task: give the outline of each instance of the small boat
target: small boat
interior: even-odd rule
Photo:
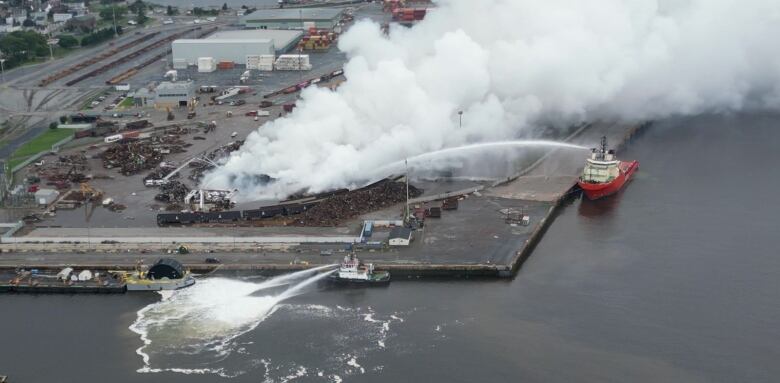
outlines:
[[[376,271],[371,263],[365,264],[360,261],[354,253],[346,255],[340,265],[339,269],[327,278],[331,283],[340,285],[371,286],[375,286],[388,285],[390,281],[390,273],[387,271]]]
[[[619,161],[615,156],[615,152],[611,149],[607,149],[607,142],[606,137],[602,137],[601,142],[601,148],[595,148],[591,149],[591,156],[587,159],[587,163],[579,179],[578,184],[588,199],[595,200],[609,196],[621,190],[631,178],[634,173],[638,170],[639,166],[638,161]]]
[[[146,271],[138,270],[131,272],[113,272],[121,275],[126,285],[127,291],[149,291],[176,290],[194,285],[196,281],[189,270],[185,270],[182,264],[176,260],[171,258],[164,258],[159,260]]]

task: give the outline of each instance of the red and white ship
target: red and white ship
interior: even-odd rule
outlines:
[[[578,184],[588,199],[594,200],[609,196],[619,191],[631,178],[634,172],[638,171],[639,165],[638,161],[621,161],[617,160],[613,150],[607,148],[607,142],[606,137],[602,137],[601,142],[601,148],[595,148],[591,149],[591,156],[587,159],[587,163],[579,179]]]

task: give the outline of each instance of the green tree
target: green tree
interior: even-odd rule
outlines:
[[[42,35],[34,31],[15,31],[0,37],[0,52],[2,52],[6,61],[4,65],[6,69],[12,68],[39,57],[45,57],[49,55],[49,50],[46,38]]]
[[[71,35],[60,35],[57,37],[59,40],[58,45],[63,48],[67,48],[65,49],[71,48],[78,45],[79,43],[78,39]]]
[[[99,15],[103,20],[112,21],[115,13],[116,18],[120,18],[124,16],[128,12],[128,8],[123,6],[108,6],[102,7],[99,11]]]
[[[50,127],[48,128],[53,130],[58,128],[58,123],[56,122],[51,122],[49,126]]]
[[[29,19],[25,19],[22,24],[25,27],[31,27],[35,26],[35,22],[32,20],[28,18]]]
[[[166,14],[169,16],[173,16],[179,13],[178,12],[178,11],[169,5],[167,7]]]
[[[114,31],[113,27],[107,27],[94,32],[89,34],[85,36],[81,39],[81,46],[88,46],[100,43],[107,40],[111,39],[114,35]],[[117,28],[117,33],[121,35],[123,31],[120,25]]]
[[[222,9],[223,11],[227,11],[228,9],[228,7],[226,3],[223,3]]]
[[[128,6],[128,9],[135,14],[138,14],[140,9],[146,10],[147,6],[142,0],[136,0]]]
[[[138,8],[137,11],[136,16],[136,20],[139,24],[143,24],[147,22],[149,18],[146,16],[145,11],[146,13],[145,8]]]

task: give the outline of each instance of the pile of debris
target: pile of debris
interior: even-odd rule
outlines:
[[[161,185],[160,189],[160,193],[155,196],[155,200],[166,203],[178,203],[184,200],[184,198],[190,191],[189,187],[181,182],[177,181],[169,181],[168,183]]]
[[[87,181],[90,177],[83,173],[89,169],[86,155],[82,152],[76,154],[60,156],[55,160],[48,160],[44,159],[36,163],[37,173],[38,177],[35,183],[39,183],[41,178],[48,180],[47,185],[55,186],[58,189],[65,189],[70,188],[71,183],[78,183]]]
[[[164,156],[171,153],[179,153],[187,151],[183,148],[190,145],[185,143],[177,136],[165,135],[167,136],[154,137],[150,140],[127,142],[118,142],[107,148],[100,156],[103,162],[103,166],[108,169],[116,168],[120,168],[120,173],[126,176],[130,176],[145,170],[153,169],[164,160]]]
[[[242,139],[237,141],[231,142],[221,147],[216,149],[208,154],[206,157],[212,161],[216,161],[227,156],[234,151],[238,150],[243,145],[244,141]]]
[[[406,184],[401,182],[388,181],[369,187],[331,196],[303,212],[292,224],[302,226],[336,226],[344,221],[372,211],[378,210],[406,201]],[[409,198],[416,197],[422,194],[421,190],[409,185]]]

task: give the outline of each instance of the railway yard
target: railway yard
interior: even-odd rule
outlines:
[[[411,276],[512,276],[554,218],[555,210],[569,199],[583,160],[583,152],[554,149],[530,150],[518,157],[511,172],[491,174],[476,180],[394,174],[368,185],[316,194],[295,195],[277,200],[233,200],[232,191],[198,190],[202,175],[239,148],[247,137],[266,122],[293,112],[298,93],[305,86],[337,87],[343,80],[344,54],[335,48],[310,54],[312,70],[259,72],[240,85],[250,89],[219,103],[214,90],[235,87],[246,68],[240,65],[206,73],[191,67],[177,69],[177,79],[192,82],[197,95],[187,106],[158,108],[139,104],[124,90],[117,90],[116,84],[139,90],[151,82],[165,81],[170,69],[170,42],[180,38],[201,38],[218,31],[237,29],[237,17],[223,16],[208,24],[177,23],[130,30],[114,41],[52,62],[19,68],[6,74],[7,82],[0,86],[0,105],[5,125],[0,153],[8,161],[13,152],[61,118],[71,125],[88,124],[90,128],[74,129],[74,138],[37,158],[8,166],[5,175],[9,190],[1,216],[7,230],[0,240],[0,268],[55,268],[73,264],[93,268],[131,268],[140,260],[150,263],[162,254],[173,254],[194,270],[286,270],[333,262],[338,255],[352,250],[382,267]],[[641,127],[602,123],[573,128],[561,137],[570,142],[592,146],[603,134],[619,144],[628,140]],[[352,18],[368,17],[384,23],[390,19],[378,4],[364,4],[351,8],[343,27],[348,28]],[[39,198],[37,193],[42,189],[57,191]],[[206,257],[220,259],[220,265],[205,262]],[[390,239],[400,240],[401,245],[390,245]]]

